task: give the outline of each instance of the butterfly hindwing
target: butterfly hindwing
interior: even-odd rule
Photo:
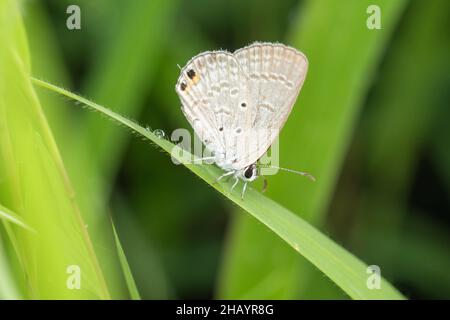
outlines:
[[[265,43],[256,43],[238,50],[234,54],[248,80],[248,86],[249,108],[252,112],[251,117],[251,125],[247,127],[248,133],[244,133],[253,142],[248,151],[248,157],[243,162],[235,164],[244,167],[255,162],[265,153],[275,140],[287,119],[298,95],[306,75],[308,64],[306,57],[295,49],[281,44]]]

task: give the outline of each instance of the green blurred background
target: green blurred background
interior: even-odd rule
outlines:
[[[410,299],[450,298],[450,125],[450,37],[450,2],[445,0],[404,0],[230,1],[184,0],[114,1],[109,0],[55,1],[22,1],[20,11],[28,38],[32,75],[65,87],[154,129],[161,128],[168,136],[176,128],[191,128],[183,116],[174,87],[181,67],[198,52],[221,49],[234,50],[256,41],[282,42],[302,50],[309,59],[310,69],[303,89],[280,139],[280,164],[285,167],[309,171],[319,179],[319,186],[313,186],[301,177],[282,173],[269,178],[268,196],[302,216],[368,264],[380,266],[382,274]],[[112,243],[109,216],[113,219],[142,299],[199,298],[348,299],[343,292],[275,235],[226,199],[157,149],[95,113],[82,110],[55,94],[38,89],[39,99],[74,188],[75,195],[112,296],[119,299],[128,297]],[[4,226],[0,230],[3,242],[5,270],[0,285],[16,287],[3,297],[59,298],[58,293],[41,294],[28,288]],[[367,7],[373,3],[381,7],[381,30],[370,30],[366,27]],[[66,29],[67,7],[75,3],[81,7],[81,30]]]

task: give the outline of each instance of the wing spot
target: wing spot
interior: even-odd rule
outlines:
[[[192,80],[196,75],[195,71],[192,69],[191,69],[187,72],[187,76]]]
[[[264,73],[263,72],[260,76],[261,79],[267,81],[269,80],[270,76],[268,74]]]
[[[219,55],[217,61],[218,59],[218,63],[222,66],[225,66],[227,63],[227,59],[225,58],[228,58],[224,55]]]
[[[225,81],[221,81],[220,84],[221,89],[225,90],[228,89],[229,89],[229,84],[228,82],[224,80]]]
[[[240,128],[238,128],[235,130],[236,134],[240,134],[242,131],[242,129]]]
[[[260,60],[259,56],[255,55],[256,56],[251,57],[250,61],[254,63],[258,63]]]
[[[211,86],[211,90],[214,91],[218,93],[220,92],[220,86],[216,84],[214,84]]]
[[[244,102],[243,101],[240,105],[242,108],[246,108],[247,106],[248,105]]]
[[[273,107],[269,104],[262,104],[258,105],[258,108],[270,110],[268,111],[273,112],[275,111]]]
[[[270,73],[269,76],[270,80],[275,81],[282,80],[278,78],[280,77],[275,73]]]
[[[233,97],[234,96],[238,95],[239,91],[239,89],[238,88],[234,88],[232,89],[231,89],[230,93]]]
[[[180,87],[181,91],[185,91],[185,90],[187,86],[187,84],[183,82],[180,84]]]
[[[215,113],[219,115],[219,114],[223,114],[229,116],[231,116],[231,112],[228,110],[222,107],[222,108],[217,109],[216,108]]]
[[[197,84],[200,79],[199,77],[193,69],[190,69],[190,70],[186,72],[187,76],[192,80],[193,84]]]
[[[199,69],[203,69],[205,67],[204,60],[205,59],[198,59],[197,62],[197,66]]]
[[[238,67],[236,65],[232,65],[234,66],[231,66],[230,71],[230,73],[233,77],[237,76],[238,72]]]
[[[215,64],[216,59],[215,55],[212,55],[208,56],[207,60],[207,64],[211,65]]]

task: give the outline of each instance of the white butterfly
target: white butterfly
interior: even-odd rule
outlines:
[[[242,192],[242,199],[248,182],[255,180],[259,175],[257,162],[274,142],[288,117],[299,93],[307,73],[308,62],[304,54],[295,49],[282,44],[268,43],[255,43],[231,53],[223,51],[204,52],[191,59],[182,70],[176,86],[176,91],[182,101],[182,111],[208,150],[210,150],[216,164],[226,172],[215,181],[231,175],[235,178],[232,190],[241,178],[245,183]],[[310,174],[282,168],[274,168],[290,171],[311,177]]]

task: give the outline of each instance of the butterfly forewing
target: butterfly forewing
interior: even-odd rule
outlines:
[[[223,159],[228,159],[230,163],[235,156],[235,144],[237,137],[233,130],[241,125],[242,116],[238,107],[241,97],[246,91],[245,87],[247,82],[234,56],[230,53],[221,51],[203,53],[193,58],[182,70],[177,84],[176,90],[182,101],[182,110],[197,134],[210,151],[222,155]]]

